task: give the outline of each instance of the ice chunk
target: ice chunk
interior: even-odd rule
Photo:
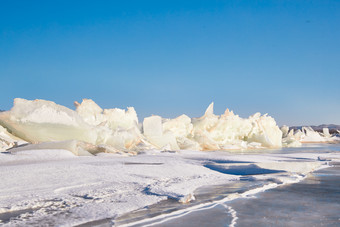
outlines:
[[[289,130],[289,127],[284,125],[280,128],[282,132],[282,146],[285,147],[297,147],[302,146],[297,137],[299,136],[294,136],[294,129]]]
[[[9,111],[0,113],[0,124],[7,128],[16,136],[26,141],[34,143],[48,141],[58,141],[74,139],[83,141],[95,144],[97,138],[96,131],[81,118],[75,111],[60,105],[55,104],[54,102],[42,100],[37,100],[31,101],[18,98],[15,99],[13,108]]]
[[[208,107],[205,112],[205,116],[215,115],[214,114],[214,102],[212,102]]]
[[[8,132],[5,128],[0,125],[0,152],[8,149],[15,146],[20,145],[27,143],[27,142],[19,138],[14,136]]]
[[[184,196],[179,199],[179,202],[185,204],[186,204],[196,199],[195,198],[195,197],[193,193],[189,193],[189,194]]]
[[[304,133],[299,129],[295,131],[297,132],[294,133],[294,138],[299,141],[301,140],[301,139],[304,135]]]
[[[129,129],[134,128],[138,129],[138,119],[137,114],[134,108],[132,107],[128,107],[126,111],[122,109],[115,108],[113,109],[104,109],[103,113],[108,122],[109,126],[112,130],[118,129],[124,129],[128,130]]]
[[[195,141],[197,141],[200,146],[202,150],[219,150],[220,148],[217,141],[214,140],[213,136],[214,135],[210,133],[215,130],[215,128],[218,123],[219,117],[213,113],[213,111],[214,103],[211,103],[206,110],[204,115],[202,117],[198,118],[194,118],[192,119],[193,129],[193,137]]]
[[[198,118],[193,118],[192,121],[194,127],[194,131],[209,131],[207,132],[214,130],[214,128],[218,122],[219,117],[217,116],[213,113],[213,109],[214,103],[211,103],[206,110],[205,114],[202,117]]]
[[[227,109],[223,115],[218,116],[213,113],[213,103],[212,103],[201,118],[192,118],[194,139],[199,143],[203,150],[206,149],[220,149],[224,147],[228,147],[238,145],[241,150],[247,147],[247,145],[241,142],[243,141],[250,143],[254,142],[259,143],[264,147],[282,147],[282,133],[276,124],[274,119],[266,115],[261,116],[261,114],[257,113],[247,119],[243,119]]]
[[[72,140],[67,141],[46,142],[45,142],[37,144],[31,144],[24,146],[22,146],[8,150],[11,152],[16,152],[26,150],[32,150],[51,149],[56,149],[67,150],[78,156],[86,156],[100,152],[100,148],[97,147],[91,144],[80,141]]]
[[[282,132],[277,126],[275,121],[272,117],[265,115],[259,117],[259,115],[253,115],[253,116],[249,118],[253,121],[253,126],[252,133],[250,133],[248,141],[251,142],[258,142],[262,144],[263,146],[273,148],[277,148],[282,147]]]
[[[192,125],[191,120],[188,116],[184,115],[182,115],[174,119],[163,119],[163,133],[166,133],[170,132],[175,136],[177,143],[180,148],[180,149],[184,149],[199,150],[200,148],[199,144],[195,141],[193,139],[193,133],[192,135],[193,127],[193,123]]]
[[[304,134],[301,138],[301,142],[325,142],[326,140],[325,138],[321,136],[318,132],[314,131],[311,127],[302,127],[302,131]]]
[[[128,130],[120,129],[116,130],[106,139],[104,144],[110,145],[118,149],[134,149],[141,141],[141,137],[140,132],[135,129],[136,128],[132,128]]]
[[[168,131],[164,133],[163,132],[162,118],[159,116],[152,116],[144,119],[143,124],[143,129],[144,135],[152,145],[154,145],[156,148],[161,149],[165,147],[170,146],[170,149],[174,150],[178,150],[180,149],[177,143],[176,139],[174,135],[171,131]]]
[[[76,110],[79,115],[89,124],[95,127],[97,132],[97,139],[96,144],[105,144],[121,150],[131,149],[135,149],[137,145],[141,142],[142,136],[138,126],[138,119],[137,114],[133,107],[129,107],[127,111],[123,109],[113,108],[115,109],[104,109],[100,108],[93,100],[89,99],[83,99],[82,103],[75,102]]]
[[[285,125],[283,125],[280,129],[282,132],[282,138],[284,138],[288,136],[289,131],[289,127]]]
[[[201,150],[219,150],[221,149],[217,142],[212,139],[209,135],[209,134],[203,131],[196,130],[194,136],[195,141],[197,141],[200,146]]]
[[[75,102],[76,110],[79,115],[89,124],[96,127],[97,133],[97,139],[96,144],[105,144],[122,150],[127,149],[131,149],[139,143],[141,139],[141,134],[138,128],[138,120],[136,112],[133,108],[128,108],[128,112],[122,109],[115,108],[115,109],[103,109],[98,106],[93,100],[89,99],[83,99],[82,103]]]
[[[93,100],[89,99],[83,99],[82,103],[81,104],[76,101],[75,100],[74,104],[76,107],[76,112],[82,117],[84,121],[91,125],[98,125],[105,121],[106,120],[103,115],[103,113],[102,115],[103,109],[98,106]]]
[[[138,119],[136,111],[133,107],[128,107],[127,110],[115,108],[111,109],[103,109],[98,106],[93,100],[89,99],[84,99],[80,105],[78,102],[73,103],[75,104],[77,113],[82,117],[84,121],[93,126],[104,125],[112,130],[121,129],[130,130],[128,129],[134,128],[138,129]]]
[[[314,143],[333,142],[339,142],[340,140],[340,138],[339,138],[335,136],[331,136],[328,130],[329,129],[324,128],[323,133],[319,133],[319,132],[313,130],[313,128],[309,127],[302,127],[302,130],[299,136],[300,141],[303,143]]]
[[[152,116],[150,117],[144,118],[143,125],[143,134],[148,137],[158,136],[162,136],[163,134],[162,122],[162,118],[159,116]]]
[[[283,147],[299,147],[301,146],[301,142],[300,142],[297,140],[296,140],[294,136],[290,136],[286,137],[282,139],[282,143]]]
[[[163,123],[163,131],[170,131],[177,137],[175,138],[185,137],[189,136],[192,132],[193,128],[193,126],[191,122],[191,118],[190,118],[186,115],[182,115],[174,119],[165,119]]]
[[[323,133],[324,137],[330,138],[331,136],[329,132],[329,129],[327,128],[323,128]]]
[[[192,139],[194,138],[190,137],[191,138],[184,137],[176,137],[176,140],[178,145],[180,149],[187,150],[201,150],[201,148],[198,142]]]
[[[89,156],[97,154],[102,152],[109,153],[122,153],[122,150],[119,150],[114,147],[107,145],[95,145],[81,141],[75,140],[68,140],[66,141],[43,142],[42,143],[34,144],[28,144],[16,147],[8,150],[9,151],[13,153],[20,151],[31,150],[67,150],[78,156]],[[124,151],[133,154],[135,153],[128,151]]]
[[[167,132],[161,136],[151,136],[147,137],[147,138],[151,144],[152,144],[157,148],[162,150],[166,148],[166,150],[170,150],[166,147],[169,147],[170,149],[175,151],[180,150],[175,137],[171,132]]]

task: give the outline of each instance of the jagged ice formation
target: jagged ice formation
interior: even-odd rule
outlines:
[[[44,149],[49,148],[69,150],[77,155],[84,155],[95,154],[99,152],[116,152],[136,154],[141,151],[150,149],[169,150],[237,150],[263,148],[279,148],[283,146],[299,146],[303,142],[327,142],[339,139],[330,135],[326,128],[322,134],[307,127],[295,132],[286,126],[279,129],[274,119],[266,114],[257,113],[247,118],[242,118],[227,109],[223,115],[215,115],[213,111],[213,103],[211,103],[202,117],[192,118],[182,115],[174,119],[166,119],[155,115],[145,118],[141,124],[138,120],[137,114],[134,108],[130,106],[127,110],[119,109],[102,109],[93,101],[85,98],[81,103],[75,102],[76,109],[75,111],[50,101],[38,100],[33,101],[16,98],[12,110],[0,113],[0,149],[5,150],[11,148],[13,152],[24,148],[16,147],[27,142],[33,145],[28,145],[23,149]]]

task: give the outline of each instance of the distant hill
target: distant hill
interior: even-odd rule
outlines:
[[[323,128],[328,128],[330,133],[332,134],[337,133],[338,133],[337,130],[339,130],[340,132],[340,125],[330,124],[321,124],[323,125],[313,126],[291,126],[290,129],[295,129],[293,130],[301,129],[303,127],[310,127],[314,130],[320,132],[324,131],[323,130]]]

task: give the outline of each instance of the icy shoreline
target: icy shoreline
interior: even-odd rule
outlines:
[[[82,103],[75,102],[75,111],[50,101],[15,99],[13,109],[0,113],[0,175],[2,184],[0,186],[0,225],[47,225],[72,226],[99,220],[115,220],[125,214],[170,199],[179,204],[187,204],[200,207],[205,203],[195,204],[195,190],[204,186],[215,185],[238,184],[246,176],[249,181],[259,182],[268,181],[265,185],[226,196],[227,200],[253,195],[260,191],[301,180],[307,174],[315,170],[327,166],[328,161],[340,159],[340,154],[338,144],[333,145],[336,150],[331,153],[325,153],[332,145],[316,145],[327,150],[314,150],[310,147],[295,148],[306,142],[340,142],[340,137],[329,134],[326,128],[321,134],[307,127],[294,131],[285,126],[280,129],[272,117],[258,113],[246,118],[242,118],[227,109],[223,115],[214,115],[212,102],[202,117],[194,118],[182,115],[174,119],[165,119],[159,116],[149,116],[139,123],[136,111],[131,107],[126,110],[118,109],[102,109],[92,100],[84,99]]]
[[[0,170],[2,181],[0,188],[0,217],[4,217],[1,224],[8,226],[15,224],[20,226],[33,225],[39,223],[52,225],[71,226],[109,218],[111,220],[129,212],[140,209],[170,198],[178,201],[194,203],[194,191],[198,188],[209,185],[218,185],[239,182],[245,175],[256,181],[272,179],[273,183],[264,187],[273,187],[301,179],[308,173],[321,167],[325,167],[330,160],[340,160],[339,148],[335,146],[333,152],[329,153],[327,149],[312,151],[313,148],[261,153],[255,154],[236,154],[225,152],[182,151],[178,153],[163,152],[155,150],[148,151],[133,157],[110,154],[100,154],[96,156],[78,157],[65,150],[43,150],[21,151],[14,154],[0,154]],[[248,196],[256,192],[260,189],[255,189],[238,196]]]
[[[0,112],[0,151],[9,150],[13,152],[24,150],[49,149],[66,149],[79,156],[94,155],[98,153],[124,153],[135,154],[152,149],[167,151],[194,150],[203,151],[230,150],[275,149],[283,147],[297,147],[306,142],[340,142],[340,137],[330,134],[328,128],[324,128],[323,133],[315,132],[311,127],[304,127],[300,130],[295,131],[286,126],[279,128],[274,119],[266,114],[255,113],[247,118],[242,118],[228,109],[221,115],[215,115],[213,102],[209,105],[202,117],[194,118],[184,115],[171,119],[167,119],[155,115],[144,118],[143,122],[139,122],[136,112],[132,106],[127,109],[102,109],[93,101],[85,98],[82,103],[75,102],[76,111],[50,101],[42,100],[28,100],[17,98],[11,111]]]

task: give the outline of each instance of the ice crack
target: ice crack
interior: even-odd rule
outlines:
[[[237,224],[238,216],[237,218],[237,213],[232,207],[225,204],[220,204],[223,206],[227,209],[228,213],[230,214],[232,218],[231,222],[229,226],[232,227],[233,227]]]

